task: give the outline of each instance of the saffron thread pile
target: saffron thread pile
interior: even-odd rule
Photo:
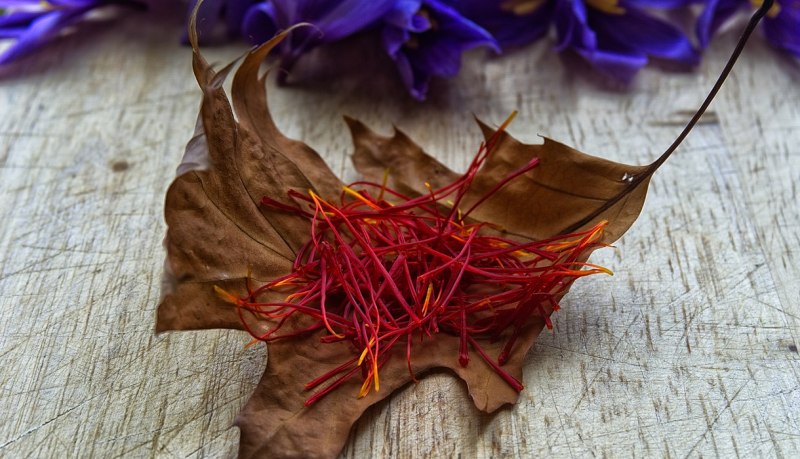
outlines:
[[[380,370],[395,352],[403,352],[413,381],[412,348],[439,333],[459,337],[458,363],[468,366],[471,348],[509,385],[519,392],[524,386],[503,368],[525,326],[538,317],[551,329],[550,313],[559,309],[558,300],[576,278],[611,271],[583,261],[591,250],[604,245],[600,240],[605,221],[587,230],[536,241],[523,241],[507,238],[496,224],[471,220],[470,214],[512,180],[534,169],[539,163],[537,157],[506,177],[462,212],[460,207],[478,171],[493,152],[499,136],[514,117],[513,113],[488,141],[483,143],[464,175],[450,184],[436,190],[426,183],[427,193],[409,197],[387,187],[388,170],[381,184],[361,180],[343,188],[339,203],[330,203],[309,189],[307,195],[290,189],[291,205],[264,196],[262,205],[280,212],[289,212],[309,220],[310,240],[299,250],[291,273],[254,289],[248,281],[247,296],[239,297],[216,287],[218,295],[237,306],[243,324],[256,340],[268,342],[321,331],[323,343],[349,341],[354,348],[353,357],[304,386],[309,391],[319,388],[305,403],[309,407],[358,373],[363,381],[358,397],[380,388]],[[271,330],[257,334],[244,318],[245,311],[277,323]],[[300,330],[282,331],[286,320],[298,313],[317,319],[311,325]],[[480,345],[478,339],[506,340],[495,361]],[[283,302],[268,302],[260,300],[267,291],[289,291]]]

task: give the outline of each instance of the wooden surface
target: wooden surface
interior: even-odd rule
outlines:
[[[435,374],[371,409],[355,427],[344,456],[578,457],[587,456],[795,456],[800,449],[800,235],[800,211],[796,202],[800,169],[800,66],[754,40],[703,124],[655,177],[641,218],[615,248],[597,252],[593,259],[617,274],[578,281],[554,318],[554,332],[543,334],[527,359],[524,391],[518,404],[489,417],[471,406],[462,383],[447,374]],[[242,348],[249,338],[240,332],[214,331],[152,334],[163,259],[163,196],[193,129],[200,95],[191,77],[189,51],[177,44],[183,12],[166,6],[152,14],[94,27],[91,36],[65,38],[50,51],[23,62],[0,81],[0,223],[0,457],[227,457],[235,455],[239,433],[230,423],[253,389],[263,367],[264,347]],[[736,37],[729,34],[716,41],[695,74],[647,68],[628,91],[617,89],[575,59],[556,56],[545,42],[500,58],[471,53],[458,79],[433,85],[428,103],[410,101],[380,53],[337,46],[311,56],[291,75],[298,85],[271,91],[271,107],[281,130],[319,150],[345,180],[355,178],[348,160],[350,142],[341,115],[355,116],[387,134],[394,123],[449,165],[462,171],[481,139],[471,114],[496,124],[518,108],[511,134],[532,143],[548,135],[589,153],[628,163],[647,163],[669,144],[716,76]],[[226,63],[245,48],[235,45],[207,50],[210,59]]]

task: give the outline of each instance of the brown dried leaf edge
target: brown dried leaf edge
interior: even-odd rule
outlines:
[[[308,223],[295,216],[266,209],[258,204],[264,195],[283,200],[288,190],[313,191],[328,199],[338,197],[342,185],[316,152],[305,144],[285,137],[276,127],[266,107],[265,76],[259,77],[260,64],[282,35],[247,53],[234,76],[230,101],[221,85],[231,66],[216,73],[194,47],[193,70],[203,94],[196,135],[188,145],[181,172],[167,191],[165,210],[167,225],[164,295],[157,312],[156,331],[220,328],[242,329],[242,319],[260,331],[271,325],[249,316],[240,317],[234,307],[215,296],[214,285],[244,295],[247,276],[260,283],[289,273],[296,252],[308,238]],[[609,221],[603,241],[612,243],[632,225],[643,205],[649,176],[632,187],[626,178],[643,174],[646,168],[620,164],[586,155],[548,138],[540,145],[526,145],[503,133],[494,152],[480,171],[464,203],[467,207],[502,178],[537,156],[540,166],[509,184],[474,213],[476,219],[494,222],[520,238],[537,239],[555,236],[588,216],[593,217],[576,229],[586,228],[604,219]],[[256,390],[235,422],[241,428],[240,457],[334,457],[340,452],[354,423],[368,407],[410,382],[404,356],[393,358],[381,371],[381,391],[356,399],[360,383],[355,378],[307,409],[303,403],[309,396],[303,384],[339,365],[354,353],[347,343],[320,344],[318,335],[275,342],[268,346],[267,368]],[[385,169],[391,169],[391,187],[408,192],[425,192],[425,181],[436,187],[450,182],[459,176],[432,158],[401,131],[388,138],[374,133],[358,121],[347,119],[355,144],[354,164],[369,179],[379,181]],[[479,356],[473,355],[467,368],[458,365],[458,339],[438,334],[413,350],[413,369],[418,375],[434,368],[447,368],[465,381],[476,407],[489,413],[519,397]],[[504,369],[521,381],[523,358],[544,326],[540,319],[530,322]],[[490,356],[495,359],[503,342],[480,342]],[[485,137],[491,136],[494,130],[480,122]]]

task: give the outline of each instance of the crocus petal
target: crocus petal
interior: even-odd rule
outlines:
[[[419,75],[415,71],[408,58],[405,54],[400,53],[395,58],[396,66],[401,79],[412,97],[418,100],[424,100],[427,94],[430,78],[429,76]]]
[[[298,23],[310,23],[314,28],[295,29],[281,45],[282,58],[281,65],[285,70],[289,70],[300,56],[319,44],[338,40],[364,29],[377,22],[392,6],[393,0],[272,0],[251,5],[244,16],[242,29],[244,34],[255,44],[260,44],[273,36],[279,30],[284,30]],[[285,73],[279,76],[279,81],[286,78]]]
[[[17,41],[5,50],[0,56],[0,65],[3,65],[33,51],[44,43],[54,34],[63,27],[73,21],[81,14],[82,14],[90,8],[84,8],[86,9],[74,11],[54,10],[47,14],[41,16],[32,22],[25,32],[18,36]]]
[[[43,12],[15,11],[5,15],[0,15],[0,30],[7,28],[26,26],[36,19],[44,14]]]
[[[422,6],[422,0],[398,0],[392,9],[387,12],[382,18],[384,23],[410,32],[420,33],[427,30],[431,27],[430,21],[417,13]]]
[[[16,28],[8,28],[0,29],[0,39],[16,39],[23,34],[24,34],[28,27],[18,27]]]
[[[695,30],[698,40],[701,49],[705,49],[708,45],[713,34],[736,13],[744,7],[747,3],[740,0],[708,0],[705,7],[698,18]]]
[[[649,55],[695,65],[699,60],[699,53],[695,50],[690,41],[678,28],[660,19],[651,16],[636,6],[653,2],[649,0],[618,0],[619,11],[610,12],[602,11],[593,7],[587,7],[584,1],[559,0],[554,19],[559,38],[558,50],[572,48],[599,70],[616,78],[628,82],[648,61]]]
[[[42,0],[4,0],[0,2],[0,9],[12,9],[16,10],[39,11],[44,11],[44,6]]]
[[[396,60],[402,54],[401,51],[404,45],[410,39],[410,32],[408,29],[392,26],[385,27],[382,31],[382,43],[385,50],[389,56]]]
[[[462,0],[454,3],[454,7],[463,15],[491,33],[491,34],[503,48],[521,46],[532,42],[544,36],[549,28],[556,2],[552,0],[546,0],[539,7],[528,13],[518,14],[511,11],[504,7],[504,1],[468,0]]]
[[[313,24],[318,30],[318,42],[332,42],[353,34],[374,23],[392,8],[394,1],[389,0],[273,0],[269,2],[273,10],[272,18],[279,29],[284,29],[300,22],[307,22]]]
[[[278,29],[275,19],[276,12],[271,2],[264,2],[250,7],[247,11],[242,22],[242,32],[251,43],[256,44],[264,43],[271,38],[277,33]]]
[[[788,2],[779,4],[782,8],[777,16],[773,18],[765,18],[763,30],[766,38],[775,47],[788,51],[796,56],[800,57],[800,7]]]
[[[391,22],[385,22],[382,36],[384,48],[395,61],[402,78],[412,96],[418,99],[424,99],[431,76],[451,77],[457,74],[460,67],[461,55],[466,50],[483,45],[499,51],[497,43],[487,31],[461,15],[456,9],[436,0],[426,0],[421,3],[421,9],[417,11],[410,10],[407,2],[400,2],[387,16]],[[417,20],[412,16],[419,16],[426,21]],[[417,32],[421,28],[425,28],[422,32]],[[406,17],[400,18],[403,13]]]
[[[114,2],[111,0],[45,0],[41,3],[52,5],[57,7],[53,9],[74,9],[87,7],[96,7],[103,6],[103,4],[108,4]]]
[[[500,49],[496,41],[490,33],[472,21],[459,14],[458,11],[436,0],[427,0],[426,4],[434,13],[437,20],[437,34],[440,35],[442,41],[450,45],[458,46],[464,51],[479,46],[486,46],[499,53]]]
[[[0,38],[16,38],[15,42],[0,54],[0,65],[6,64],[32,51],[41,46],[48,40],[56,36],[66,27],[78,21],[88,12],[96,8],[114,4],[121,4],[132,7],[144,9],[146,5],[137,0],[50,0],[46,4],[40,1],[0,0],[0,7],[14,8],[10,14],[0,17],[7,22],[0,24]],[[17,22],[13,26],[7,27],[11,22]],[[35,17],[31,17],[27,13],[35,13]]]
[[[328,42],[338,40],[361,30],[373,23],[391,9],[394,2],[390,0],[372,0],[368,1],[358,0],[345,0],[338,2],[337,6],[329,11],[326,15],[313,22],[318,27],[324,32],[323,40]]]
[[[678,61],[683,63],[693,65],[699,62],[700,56],[684,33],[673,25],[651,16],[635,8],[627,2],[620,2],[621,6],[627,10],[624,14],[608,14],[596,11],[590,18],[591,25],[599,37],[644,54],[651,56]]]
[[[559,0],[555,9],[555,22],[557,33],[559,38],[556,47],[556,51],[562,51],[569,47],[591,50],[596,49],[597,45],[597,41],[596,34],[588,27],[588,15],[585,3],[581,1]]]

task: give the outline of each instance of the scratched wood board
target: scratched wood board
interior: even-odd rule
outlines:
[[[800,211],[796,202],[800,163],[800,66],[754,40],[708,115],[672,160],[654,178],[642,217],[615,248],[597,252],[592,260],[613,269],[615,276],[582,279],[573,288],[554,318],[554,331],[543,333],[526,359],[525,390],[518,404],[492,416],[473,408],[462,383],[446,373],[435,373],[370,409],[356,425],[343,453],[345,457],[713,456],[790,457],[800,452],[800,354]],[[235,457],[239,434],[231,422],[254,388],[264,364],[265,347],[243,348],[249,337],[240,332],[212,331],[153,334],[163,257],[163,198],[193,127],[200,95],[191,77],[189,50],[177,44],[183,14],[172,6],[120,22],[93,25],[93,35],[64,37],[51,51],[24,61],[0,83],[0,391],[0,457]],[[294,86],[270,89],[271,108],[281,130],[316,147],[343,179],[356,178],[349,163],[350,139],[340,116],[356,116],[387,135],[395,124],[451,167],[463,170],[481,139],[471,115],[499,124],[513,109],[521,111],[509,131],[528,143],[547,135],[595,155],[630,163],[647,163],[667,146],[713,81],[736,38],[729,32],[715,42],[696,72],[684,73],[648,67],[628,90],[615,86],[572,57],[555,55],[546,42],[499,58],[470,52],[457,79],[433,85],[428,103],[410,101],[381,52],[361,43],[335,45],[307,57],[291,75]],[[212,62],[228,62],[245,49],[232,45],[206,50]]]

